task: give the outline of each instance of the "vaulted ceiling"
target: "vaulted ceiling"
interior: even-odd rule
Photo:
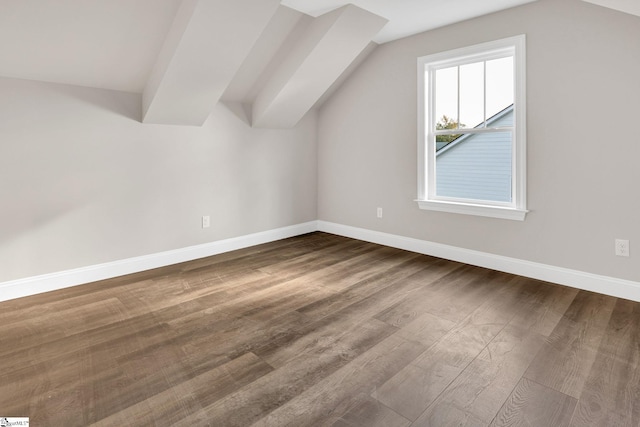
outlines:
[[[582,0],[584,1],[612,9],[622,12],[635,15],[640,17],[640,1],[636,0]]]
[[[222,101],[243,114],[253,126],[283,128],[292,127],[377,45],[426,30],[530,2],[534,0],[319,0],[2,0],[0,10],[0,76],[140,93],[143,106],[142,121],[146,123],[201,125],[217,102]],[[589,2],[640,15],[638,0],[584,0]]]

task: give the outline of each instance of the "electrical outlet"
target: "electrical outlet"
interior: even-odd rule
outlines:
[[[630,249],[629,244],[629,240],[619,239],[615,239],[615,256],[629,257]]]
[[[209,228],[210,226],[210,216],[202,216],[202,228]]]
[[[383,216],[383,209],[380,207],[378,207],[377,210],[377,218],[382,218]]]

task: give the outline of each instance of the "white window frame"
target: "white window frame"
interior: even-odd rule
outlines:
[[[526,205],[526,84],[525,76],[526,64],[525,48],[526,44],[525,35],[517,36],[434,54],[418,58],[418,196],[416,201],[421,209],[515,220],[524,221],[527,212]],[[435,137],[433,133],[435,122],[434,76],[437,69],[492,59],[499,55],[504,55],[506,51],[512,53],[514,58],[514,128],[512,142],[512,201],[508,203],[437,197],[435,191]]]

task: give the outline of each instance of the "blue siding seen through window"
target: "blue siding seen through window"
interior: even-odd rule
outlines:
[[[512,202],[512,132],[508,130],[498,132],[471,134],[465,134],[436,153],[436,196],[502,202]],[[513,107],[506,114],[491,123],[491,127],[508,127],[513,126]]]

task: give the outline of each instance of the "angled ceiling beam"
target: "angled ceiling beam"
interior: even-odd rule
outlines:
[[[183,0],[143,92],[143,123],[149,123],[199,126],[203,124],[247,55],[277,9],[280,0]]]
[[[293,128],[367,46],[387,22],[385,19],[352,5],[348,5],[314,19],[312,24],[292,36],[299,38],[258,94],[252,108],[252,123],[254,127],[281,128]]]
[[[635,15],[640,17],[640,1],[636,0],[582,0],[584,1],[626,13]]]
[[[310,22],[314,19],[307,15],[284,6],[279,6],[277,10],[253,47],[222,96],[222,101],[229,101],[249,103],[253,103],[256,93],[261,86],[259,81],[268,77],[267,68],[271,63],[274,57],[280,50],[284,43],[288,40],[291,33],[303,20]]]

